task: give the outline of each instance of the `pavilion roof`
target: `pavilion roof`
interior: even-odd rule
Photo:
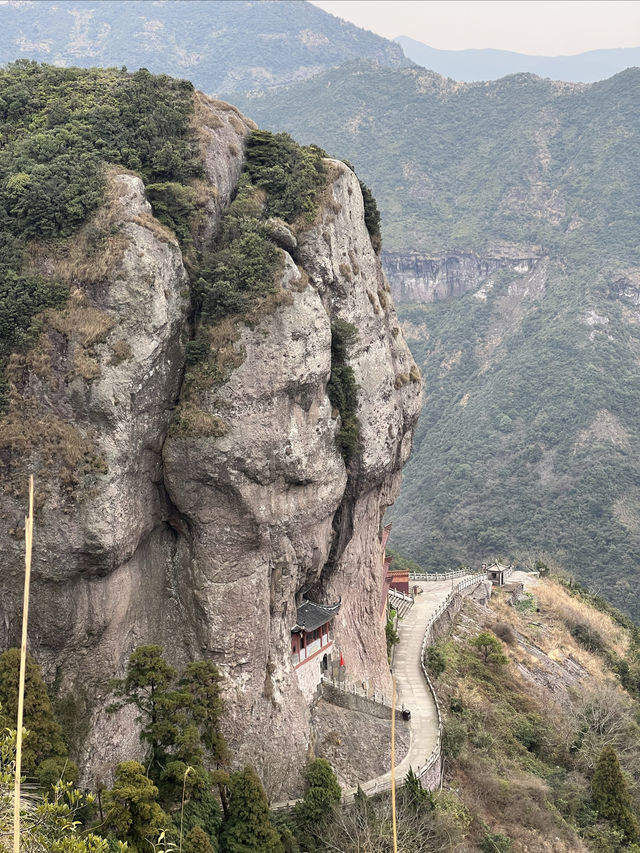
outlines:
[[[337,615],[341,604],[340,602],[332,605],[322,605],[306,600],[304,600],[300,607],[297,608],[296,617],[296,624],[291,631],[296,631],[303,630],[307,632],[314,630],[322,625],[327,623]]]

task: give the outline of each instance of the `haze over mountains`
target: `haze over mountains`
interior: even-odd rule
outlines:
[[[531,73],[544,78],[575,82],[594,82],[614,75],[627,68],[640,65],[640,47],[593,50],[569,56],[535,56],[505,50],[487,49],[445,50],[438,49],[403,35],[394,40],[401,46],[406,56],[417,64],[453,79],[469,82],[491,80],[515,73]]]
[[[260,2],[245,0],[160,0],[100,0],[70,0],[27,2],[9,2],[0,6],[0,64],[26,58],[59,65],[140,67],[189,79],[201,90],[214,95],[265,88],[304,79],[329,67],[362,57],[392,66],[410,65],[397,44],[321,11],[310,3],[287,0]]]

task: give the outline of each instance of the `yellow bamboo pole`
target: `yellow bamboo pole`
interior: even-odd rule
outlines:
[[[22,741],[26,663],[28,612],[30,586],[33,528],[34,478],[31,474],[29,482],[29,514],[25,519],[25,574],[21,649],[18,702],[16,753],[14,796],[14,838],[13,849],[14,853],[20,853],[20,795],[21,775]]]
[[[397,853],[397,836],[396,813],[395,780],[395,720],[396,692],[395,679],[392,675],[392,713],[391,736],[391,793],[392,815],[393,847],[394,853]]]

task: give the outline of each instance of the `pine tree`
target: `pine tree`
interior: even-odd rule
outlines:
[[[171,820],[158,803],[158,789],[146,775],[144,767],[136,761],[126,761],[117,766],[113,788],[104,794],[105,817],[105,825],[117,838],[130,844],[134,850],[147,850],[150,842],[157,839],[160,832],[171,825]]]
[[[41,765],[45,763],[45,775],[55,781],[60,777],[67,759],[67,748],[63,740],[61,727],[55,719],[45,683],[42,678],[40,668],[27,652],[25,679],[24,713],[23,724],[30,734],[24,740],[22,756],[22,769],[28,775],[37,774]],[[13,648],[0,655],[0,726],[15,729],[17,717],[18,694],[20,663],[20,650]]]
[[[303,800],[296,805],[294,814],[299,830],[299,839],[304,849],[315,849],[315,842],[323,830],[331,820],[335,809],[341,798],[341,789],[329,762],[324,759],[315,759],[307,765],[304,775],[306,783],[306,788]]]
[[[263,787],[256,773],[250,767],[231,775],[231,792],[228,813],[223,823],[221,835],[221,853],[284,853],[284,849],[278,833],[271,822],[267,800]]]
[[[635,841],[639,836],[639,829],[637,821],[633,814],[631,799],[627,783],[622,772],[616,752],[611,746],[605,746],[601,751],[591,783],[592,797],[595,805],[600,815],[610,820],[622,830],[629,841]]]
[[[215,853],[215,849],[212,845],[209,837],[199,826],[195,826],[187,835],[182,846],[183,853]]]
[[[493,634],[487,631],[483,631],[470,642],[472,646],[480,651],[483,657],[484,663],[493,663],[499,665],[507,663],[508,659],[504,653],[501,641]]]

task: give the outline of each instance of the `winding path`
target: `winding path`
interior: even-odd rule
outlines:
[[[416,595],[414,604],[398,625],[399,641],[394,653],[393,672],[396,682],[398,708],[403,707],[411,711],[410,728],[410,746],[406,756],[395,766],[396,785],[401,784],[410,768],[417,772],[431,756],[439,738],[439,725],[437,708],[421,667],[422,646],[427,626],[432,616],[444,602],[454,587],[470,576],[459,576],[451,580],[419,582],[413,580],[410,585],[422,588],[422,593]],[[391,772],[387,772],[360,785],[367,795],[390,789]],[[343,801],[347,802],[354,798],[357,788],[343,790]],[[295,800],[272,805],[272,810],[292,806]]]
[[[393,671],[396,682],[398,708],[403,706],[411,711],[410,730],[410,746],[407,754],[396,767],[396,784],[400,784],[411,766],[416,771],[423,766],[431,755],[439,737],[439,726],[436,705],[423,673],[421,665],[422,644],[427,623],[452,590],[465,577],[459,577],[453,580],[420,582],[411,582],[422,589],[422,593],[415,596],[415,603],[399,624],[398,631],[401,642],[395,647]],[[390,787],[390,771],[360,786],[366,794]],[[347,791],[344,796],[348,797],[351,792]]]

